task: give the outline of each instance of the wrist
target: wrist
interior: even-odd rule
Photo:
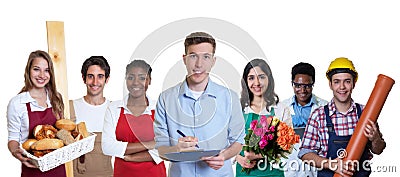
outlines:
[[[327,159],[327,163],[324,163],[323,166],[324,169],[327,169],[333,171],[337,170],[335,168],[338,163],[336,162],[339,160],[335,159]]]
[[[231,164],[233,165],[239,160],[236,158],[239,158],[237,157],[241,155],[237,155],[231,159]]]
[[[11,151],[12,156],[16,157],[16,153],[18,152],[19,148],[16,148]]]

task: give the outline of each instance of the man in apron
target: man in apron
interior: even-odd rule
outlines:
[[[101,148],[101,141],[104,116],[110,101],[103,96],[104,87],[109,79],[110,71],[110,67],[106,59],[102,56],[92,56],[84,61],[81,71],[82,77],[87,89],[87,94],[81,98],[70,100],[70,111],[71,119],[77,123],[81,122],[85,122],[86,125],[89,132],[93,132],[97,134],[95,141],[94,151],[81,156],[73,161],[74,171],[74,177],[89,177],[93,176],[102,177],[108,177],[112,176],[113,172],[111,158],[111,156],[104,155]]]

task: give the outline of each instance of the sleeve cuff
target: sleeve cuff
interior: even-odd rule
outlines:
[[[148,150],[148,151],[152,158],[155,163],[158,164],[162,162],[163,161],[159,156],[158,150],[155,149],[152,149]]]
[[[305,154],[309,153],[313,153],[317,154],[318,153],[314,150],[303,148],[299,151],[298,156],[298,158],[301,159]]]

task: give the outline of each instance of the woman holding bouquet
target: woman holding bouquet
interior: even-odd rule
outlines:
[[[276,106],[279,101],[279,97],[274,90],[275,83],[270,67],[263,59],[254,59],[245,66],[242,78],[242,83],[241,100],[240,98],[245,120],[245,126],[246,134],[248,134],[252,121],[261,119],[259,117],[271,116],[275,116]],[[235,158],[238,163],[236,166],[236,176],[284,176],[284,171],[280,169],[278,163],[274,164],[267,163],[262,155],[249,151],[243,151]],[[290,113],[286,110],[284,110],[285,114],[281,117],[279,119],[291,126],[291,118]]]

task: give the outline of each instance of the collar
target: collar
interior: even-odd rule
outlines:
[[[317,102],[316,98],[314,94],[313,95],[312,93],[310,102],[305,105],[306,106],[310,106],[314,104],[317,104]],[[290,104],[293,105],[297,105],[297,102],[295,98],[297,97],[294,95],[293,95],[291,99],[291,100]]]
[[[26,104],[24,103],[36,102],[36,100],[31,97],[28,91],[26,92],[21,93],[21,100],[20,98],[21,103],[22,103]]]
[[[246,106],[244,109],[244,114],[254,113],[254,114],[263,115],[269,115],[272,113],[270,112],[264,107],[261,111],[260,113],[256,113],[255,114],[254,110],[252,110],[250,106]],[[269,108],[269,110],[272,110],[272,108],[275,109],[277,109],[276,105],[271,105]],[[276,113],[276,110],[273,111]]]
[[[218,87],[218,85],[209,78],[206,88],[204,91],[203,95],[207,95],[216,98]],[[179,88],[179,96],[184,96],[189,97],[194,99],[192,93],[191,93],[187,83],[186,78],[181,84]]]
[[[338,111],[337,110],[335,103],[333,100],[333,98],[328,104],[329,110],[330,108],[329,115],[331,116],[335,113],[339,113],[344,114]],[[350,107],[345,114],[347,114],[351,112],[356,111],[356,109],[357,109],[354,101],[352,98],[351,102],[351,106]]]
[[[156,102],[153,98],[152,100],[147,94],[146,97],[148,101],[149,105],[148,105],[143,113],[143,114],[147,114],[152,115],[151,109],[152,110],[154,110],[156,106]],[[129,96],[129,94],[125,96],[124,97],[123,99],[118,106],[118,108],[124,108],[126,114],[127,113],[132,114],[130,110],[127,108],[127,104]]]
[[[33,98],[31,96],[28,91],[21,93],[20,102],[23,104],[29,103],[33,103],[33,105],[38,106],[38,105],[37,101]],[[52,107],[51,104],[47,90],[46,91],[46,102],[48,106],[47,106],[48,108]]]

